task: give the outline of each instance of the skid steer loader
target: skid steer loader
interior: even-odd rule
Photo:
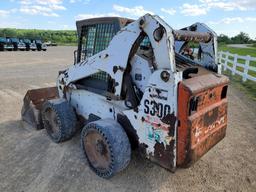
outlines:
[[[152,161],[173,172],[178,167],[187,167],[196,161],[221,140],[225,137],[227,122],[227,98],[228,78],[220,74],[220,66],[217,62],[217,36],[212,30],[202,23],[196,23],[180,30],[174,30],[159,17],[147,14],[136,20],[113,17],[92,19],[77,21],[78,39],[78,49],[74,54],[75,62],[67,69],[59,72],[56,87],[28,91],[25,97],[22,112],[23,119],[38,128],[45,128],[51,139],[57,143],[71,138],[79,127],[83,127],[81,134],[81,147],[87,159],[92,170],[101,177],[108,178],[125,168],[129,163],[131,156],[131,149],[138,149],[140,153]]]

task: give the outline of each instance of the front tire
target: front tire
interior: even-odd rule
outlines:
[[[45,130],[46,129],[47,133],[53,142],[57,143],[62,142],[67,140],[71,138],[76,132],[77,128],[76,123],[77,123],[77,119],[75,113],[73,109],[67,101],[63,99],[53,99],[55,100],[50,100],[45,102],[43,105],[41,115],[42,113],[42,119]]]
[[[90,168],[99,176],[105,178],[109,178],[127,167],[130,161],[131,155],[131,147],[127,136],[124,130],[120,124],[113,120],[109,119],[103,119],[105,120],[100,120],[92,122],[85,126],[82,131],[81,136],[81,146],[86,158],[87,158]]]

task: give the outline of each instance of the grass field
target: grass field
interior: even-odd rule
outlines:
[[[239,89],[244,92],[254,100],[256,100],[256,82],[255,82],[248,80],[245,82],[242,81],[242,77],[238,75],[232,75],[230,71],[226,70],[228,71],[224,72],[223,73],[229,76],[232,84],[233,84]],[[256,49],[255,47],[245,48],[236,48],[228,47],[225,45],[220,45],[219,47],[219,51],[227,51],[233,54],[237,54],[243,56],[249,55],[253,57],[256,57]],[[247,72],[252,76],[256,77],[256,72],[252,71]],[[244,64],[245,61],[240,59],[238,59],[238,62],[242,64]],[[256,67],[256,62],[251,62],[250,65]],[[243,68],[239,67],[236,69],[243,72]],[[233,60],[232,56],[231,58],[230,56],[229,59]]]
[[[220,45],[218,49],[220,50],[218,51],[229,51],[231,53],[245,56],[248,55],[253,56],[251,57],[256,57],[256,47],[240,48],[226,47],[228,46],[221,44],[223,45]]]

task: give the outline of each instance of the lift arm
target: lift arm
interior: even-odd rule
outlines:
[[[206,42],[210,40],[211,36],[207,33],[190,32],[176,31],[174,30],[158,16],[154,16],[147,14],[128,25],[119,31],[116,36],[112,39],[109,45],[106,49],[82,62],[72,66],[60,74],[58,84],[64,91],[64,86],[68,86],[73,83],[81,79],[101,71],[107,72],[117,84],[115,88],[115,95],[120,97],[123,74],[131,58],[133,57],[146,34],[149,38],[153,49],[157,69],[163,69],[170,70],[172,79],[174,73],[176,73],[175,59],[174,42],[176,38],[182,40],[187,39]]]

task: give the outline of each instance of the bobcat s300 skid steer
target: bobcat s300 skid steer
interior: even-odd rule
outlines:
[[[92,170],[101,177],[108,178],[125,168],[129,163],[131,156],[131,149],[138,149],[141,154],[163,167],[173,172],[178,167],[188,167],[202,156],[216,144],[225,137],[227,122],[227,97],[228,78],[220,74],[220,66],[217,62],[217,36],[212,30],[202,23],[197,23],[180,30],[175,30],[159,17],[147,14],[135,21],[124,18],[113,17],[88,19],[77,22],[78,36],[78,48],[74,55],[75,62],[67,69],[59,72],[56,87],[29,90],[25,96],[22,111],[22,118],[37,128],[45,128],[51,139],[57,143],[70,139],[79,127],[83,127],[81,134],[81,146]]]

